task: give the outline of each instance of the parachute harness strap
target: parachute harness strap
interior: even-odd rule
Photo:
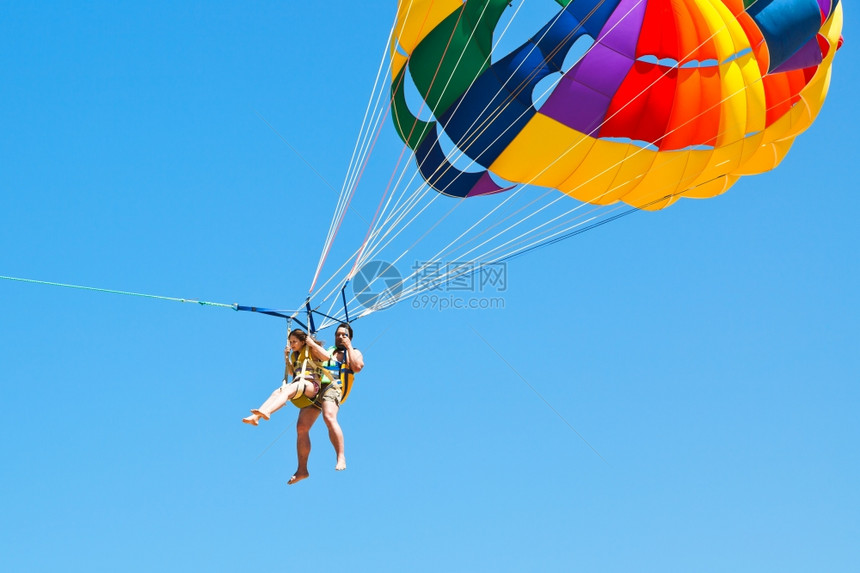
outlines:
[[[307,345],[302,350],[302,365],[301,370],[298,376],[299,382],[296,393],[294,399],[304,396],[305,381],[307,370],[308,356]]]
[[[310,302],[310,297],[306,298],[305,306],[307,315],[308,327],[308,335],[313,335],[316,331],[313,316],[314,311],[311,309]]]
[[[348,308],[345,291],[349,283],[349,279],[347,279],[342,289],[341,290],[341,294],[343,303],[345,319],[345,322],[350,323]]]

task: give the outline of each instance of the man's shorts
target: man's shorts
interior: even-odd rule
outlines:
[[[340,405],[342,393],[340,385],[335,383],[329,383],[331,384],[324,385],[314,401],[314,405],[320,408],[322,407],[323,402],[332,402],[339,406]]]

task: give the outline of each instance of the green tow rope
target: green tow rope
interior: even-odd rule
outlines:
[[[204,301],[190,299],[171,297],[117,290],[53,282],[22,278],[5,276],[0,275],[0,279],[35,284],[68,288],[123,295],[178,302],[187,303],[195,303],[201,305],[228,308],[238,311],[238,305]]]

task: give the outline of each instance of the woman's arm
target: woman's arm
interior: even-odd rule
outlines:
[[[311,355],[317,360],[324,361],[329,360],[330,356],[328,352],[321,346],[309,336],[305,339],[305,344],[309,347]]]
[[[289,346],[287,346],[284,351],[285,363],[285,369],[284,380],[287,381],[293,376],[293,372],[290,357],[291,352]]]

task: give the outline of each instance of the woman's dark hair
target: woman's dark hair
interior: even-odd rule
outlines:
[[[289,336],[295,336],[300,342],[305,343],[309,335],[303,330],[299,328],[297,328],[290,331]],[[324,342],[315,338],[312,338],[316,343],[322,346]]]
[[[351,341],[353,338],[353,330],[350,324],[346,322],[341,322],[338,326],[336,330],[342,328],[346,329],[350,339]]]
[[[295,336],[300,342],[304,343],[307,337],[307,333],[301,329],[297,328],[290,331],[289,335],[290,337]]]

